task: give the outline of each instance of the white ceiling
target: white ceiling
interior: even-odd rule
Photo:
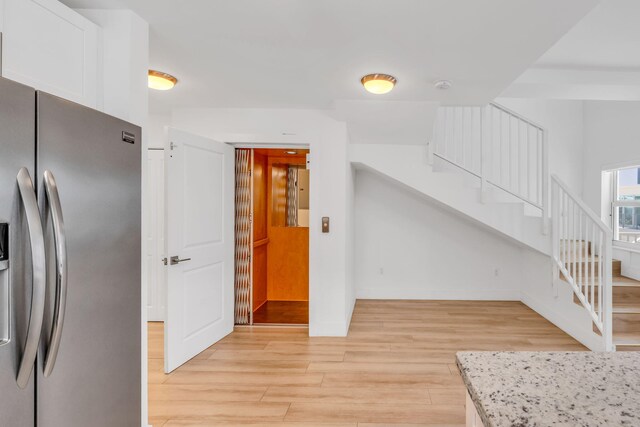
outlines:
[[[592,68],[612,68],[618,71],[632,69],[640,70],[640,0],[604,0],[600,4],[538,60],[535,65],[541,67]]]
[[[303,107],[328,108],[337,100],[373,100],[423,102],[482,103],[496,97],[577,22],[597,4],[597,0],[562,0],[561,7],[556,0],[293,0],[193,0],[180,2],[164,0],[62,0],[70,6],[77,8],[125,8],[133,10],[150,23],[150,67],[177,75],[180,81],[173,91],[152,93],[150,102],[153,112],[168,111],[174,107]],[[359,82],[360,76],[372,72],[390,73],[398,78],[397,89],[383,98],[365,93]],[[454,88],[445,92],[435,90],[430,82],[441,78],[453,80]]]
[[[600,4],[544,54],[533,66],[519,77],[502,95],[511,97],[586,100],[640,100],[640,0],[603,0]]]

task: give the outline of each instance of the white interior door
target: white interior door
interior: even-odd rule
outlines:
[[[150,149],[147,152],[147,188],[149,192],[148,201],[149,205],[146,210],[147,220],[145,250],[146,250],[145,265],[147,273],[147,321],[165,321],[166,284],[165,269],[162,261],[165,256],[165,206],[164,199],[165,195],[164,184],[164,150]]]
[[[170,372],[231,332],[234,324],[234,277],[234,244],[233,240],[234,220],[234,149],[229,145],[174,129],[169,129],[166,148],[165,195],[167,217],[166,254],[169,259],[167,270],[167,317],[165,323],[165,372]]]

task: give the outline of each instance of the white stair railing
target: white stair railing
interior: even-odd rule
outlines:
[[[579,301],[590,314],[594,324],[604,338],[607,351],[613,349],[612,336],[612,231],[598,216],[557,177],[553,174],[551,200],[552,212],[552,254],[556,267],[572,288]]]
[[[541,210],[543,219],[543,231],[546,235],[548,223],[548,156],[546,131],[540,126],[510,110],[492,102],[486,106],[445,106],[438,109],[433,139],[429,144],[429,155],[438,157],[463,169],[480,178],[484,195],[489,185],[497,187]]]
[[[489,185],[496,187],[541,210],[542,214],[542,232],[547,235],[550,216],[552,225],[552,256],[554,261],[556,278],[560,273],[572,288],[577,298],[590,315],[594,325],[603,336],[606,349],[613,350],[612,329],[612,233],[609,227],[555,175],[551,179],[551,199],[549,195],[549,178],[547,133],[544,128],[498,104],[491,103],[485,106],[445,106],[438,109],[433,138],[428,147],[430,160],[437,157],[478,177],[485,195]]]

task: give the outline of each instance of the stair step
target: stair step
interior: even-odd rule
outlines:
[[[640,314],[640,305],[634,304],[626,304],[623,303],[613,306],[613,313],[616,314]]]
[[[612,284],[614,287],[627,288],[631,288],[631,289],[640,287],[640,281],[630,278],[623,276],[615,276],[615,274],[612,278]],[[599,286],[599,281],[597,277],[594,283],[596,287]],[[567,281],[560,272],[560,280]],[[578,281],[577,284],[580,285],[585,282],[584,281]]]
[[[612,316],[613,322],[612,326],[614,334],[619,333],[631,333],[631,332],[640,334],[640,307],[636,306],[629,307],[614,307]]]
[[[616,307],[621,311],[632,312],[637,309],[640,310],[640,281],[635,280],[624,276],[613,277],[612,286],[613,306],[615,311]],[[598,288],[599,284],[597,280],[594,284],[594,302],[598,302]],[[573,300],[575,304],[582,305],[574,292]],[[562,280],[566,281],[562,276]]]
[[[640,332],[627,332],[623,333],[614,333],[613,342],[617,351],[640,351]]]
[[[596,273],[600,262],[597,256],[594,261],[590,258],[586,259],[582,258],[570,259],[565,261],[565,268],[569,269],[574,268],[574,263],[578,261],[588,266],[589,274],[591,274],[591,266],[593,263],[593,268]],[[612,262],[612,274],[615,278],[615,276],[621,276],[621,261],[613,259]],[[578,264],[577,268],[580,268],[584,274],[585,265],[579,266]]]

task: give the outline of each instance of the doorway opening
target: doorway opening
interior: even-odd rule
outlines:
[[[308,325],[309,288],[309,186],[308,149],[274,148],[236,148],[235,221],[235,324],[240,325]]]

